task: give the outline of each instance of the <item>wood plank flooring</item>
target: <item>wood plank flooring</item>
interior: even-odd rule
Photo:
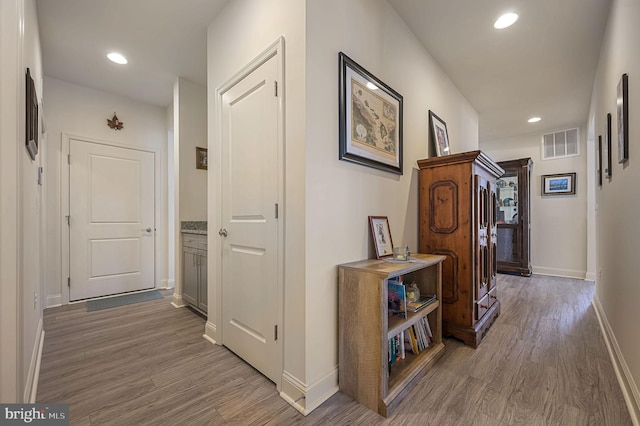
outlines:
[[[538,276],[528,278],[500,275],[498,279],[498,293],[503,310],[482,344],[475,350],[452,339],[446,339],[446,354],[404,400],[387,420],[338,392],[305,418],[280,398],[272,383],[224,347],[212,345],[203,339],[204,320],[186,308],[177,310],[171,306],[169,293],[164,299],[88,313],[84,303],[45,310],[45,339],[37,401],[49,403],[70,403],[71,425],[422,425],[568,425],[627,426],[631,422],[591,304],[594,291],[593,282]]]

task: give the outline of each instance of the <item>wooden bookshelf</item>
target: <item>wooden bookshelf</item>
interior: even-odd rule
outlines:
[[[416,262],[395,263],[372,259],[339,265],[339,387],[342,392],[382,415],[386,417],[435,362],[443,355],[441,302],[442,274],[442,263],[445,257],[440,255],[412,254]],[[407,318],[389,317],[387,310],[388,280],[401,275],[405,285],[416,282],[422,294],[436,294],[437,300],[417,312],[408,312]],[[389,370],[388,360],[389,339],[412,326],[423,317],[427,318],[433,335],[431,344],[417,355],[406,350],[404,359],[396,361]]]

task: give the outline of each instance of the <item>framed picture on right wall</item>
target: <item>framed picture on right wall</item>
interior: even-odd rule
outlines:
[[[629,156],[629,134],[628,91],[628,76],[625,72],[619,81],[617,88],[617,97],[616,101],[617,105],[617,125],[618,147],[618,163],[622,163],[628,160]]]

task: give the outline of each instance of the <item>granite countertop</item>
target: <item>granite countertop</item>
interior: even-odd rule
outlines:
[[[204,235],[207,235],[207,221],[181,221],[181,232],[184,233]]]

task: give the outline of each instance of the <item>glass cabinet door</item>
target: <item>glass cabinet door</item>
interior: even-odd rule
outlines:
[[[518,180],[517,171],[508,171],[501,178],[496,181],[497,192],[498,196],[498,208],[497,219],[499,224],[515,224],[519,223],[518,212]]]

